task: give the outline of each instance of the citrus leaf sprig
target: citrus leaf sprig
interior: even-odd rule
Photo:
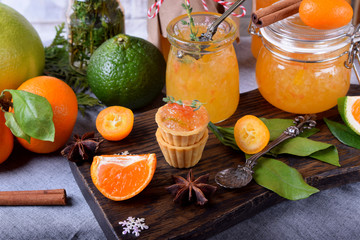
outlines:
[[[176,101],[174,97],[170,96],[168,96],[162,99],[162,100],[167,103],[175,103],[182,106],[185,105],[183,101],[182,100],[178,100]],[[195,109],[192,111],[196,111],[200,109],[200,108],[203,104],[198,100],[192,100],[191,104],[189,106]]]
[[[191,41],[199,41],[199,38],[197,37],[198,31],[195,31],[195,26],[194,21],[191,15],[193,9],[188,5],[186,0],[184,4],[183,2],[181,6],[186,10],[189,20],[189,22],[187,22],[184,20],[181,21],[183,25],[188,25],[190,28],[190,37]]]
[[[300,173],[295,169],[278,160],[261,157],[254,168],[254,172],[253,176],[256,183],[268,189],[289,200],[297,200],[305,198],[319,191],[319,190],[307,184],[303,179]],[[285,141],[270,151],[267,155],[272,157],[276,157],[280,154],[288,154],[296,156],[307,156],[335,166],[340,166],[338,152],[335,146],[333,145],[313,140],[306,138],[318,132],[319,129],[307,129],[299,136]],[[235,150],[239,150],[234,137],[234,127],[222,127],[214,125],[211,121],[208,126],[221,143],[227,146],[231,147]],[[270,133],[270,139],[274,140],[288,127],[293,124],[291,119],[270,119],[260,118],[268,128]],[[246,155],[246,157],[250,157],[250,155]]]

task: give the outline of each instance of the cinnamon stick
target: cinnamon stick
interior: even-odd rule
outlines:
[[[299,10],[300,4],[302,0],[284,0],[275,3],[265,8],[260,9],[252,13],[252,20],[255,25],[260,28],[265,27],[271,24],[286,18],[299,12]]]
[[[45,205],[66,205],[66,193],[65,189],[55,189],[51,190],[45,190],[23,191],[4,191],[0,192],[0,205],[5,206],[5,205],[10,206],[21,206],[30,205],[34,206]]]

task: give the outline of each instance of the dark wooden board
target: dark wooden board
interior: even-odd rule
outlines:
[[[155,132],[157,128],[154,118],[157,109],[153,109],[136,115],[133,132],[124,140],[119,142],[105,142],[101,145],[100,154],[110,154],[128,151],[132,154],[155,153],[158,159],[156,172],[151,182],[145,190],[133,198],[120,202],[111,201],[104,197],[93,185],[89,172],[90,164],[77,165],[70,163],[74,176],[100,225],[109,239],[128,239],[132,236],[122,236],[122,227],[117,223],[130,216],[137,217],[145,217],[149,229],[141,232],[141,239],[203,239],[227,228],[275,204],[285,200],[276,194],[257,185],[254,181],[242,189],[228,190],[219,187],[207,205],[201,206],[192,205],[184,206],[175,205],[172,201],[173,197],[166,191],[165,187],[173,184],[171,175],[185,175],[189,170],[172,168],[165,161],[155,138]],[[333,137],[321,119],[325,117],[341,122],[337,109],[334,108],[318,115],[318,127],[321,131],[310,138],[324,142],[334,144],[339,151],[341,168],[336,167],[313,159],[289,156],[283,156],[279,159],[298,170],[309,184],[322,190],[353,182],[360,181],[360,151],[342,144]],[[210,172],[210,183],[215,185],[214,176],[219,170],[237,165],[244,162],[243,154],[222,145],[211,132],[201,160],[193,169],[195,177]],[[269,118],[295,118],[294,114],[286,113],[273,107],[262,98],[257,90],[241,94],[239,107],[234,115],[229,119],[221,123],[222,126],[233,126],[241,116],[248,114]],[[352,85],[348,95],[360,95],[360,87]]]

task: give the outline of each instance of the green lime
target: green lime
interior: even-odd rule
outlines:
[[[150,103],[161,91],[165,83],[166,63],[162,54],[153,44],[143,39],[122,34],[120,34],[103,43],[94,53],[91,57],[87,71],[87,77],[90,88],[100,101],[108,106],[117,105],[134,109],[143,107]]]
[[[19,13],[5,4],[0,3],[0,84],[0,92],[5,89],[15,89],[21,85],[26,80],[42,74],[45,62],[44,47],[38,34],[31,24]]]
[[[360,135],[360,96],[346,96],[338,99],[338,109],[341,116],[346,125],[349,127],[355,132]]]

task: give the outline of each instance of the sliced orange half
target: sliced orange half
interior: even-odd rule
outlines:
[[[119,201],[125,200],[133,197],[138,194],[149,184],[153,177],[156,167],[156,154],[144,154],[142,155],[109,155],[95,156],[91,166],[91,175],[93,183],[104,196],[112,200]]]
[[[129,135],[133,128],[134,120],[134,116],[132,110],[121,106],[113,106],[103,109],[98,115],[96,121],[96,127],[99,133],[106,139],[110,141],[117,141],[121,140],[125,138]]]
[[[234,136],[237,144],[240,149],[244,152],[248,154],[254,154],[262,150],[268,143],[270,138],[270,134],[268,129],[264,123],[260,119],[255,116],[251,115],[246,115],[238,120],[234,128]]]

